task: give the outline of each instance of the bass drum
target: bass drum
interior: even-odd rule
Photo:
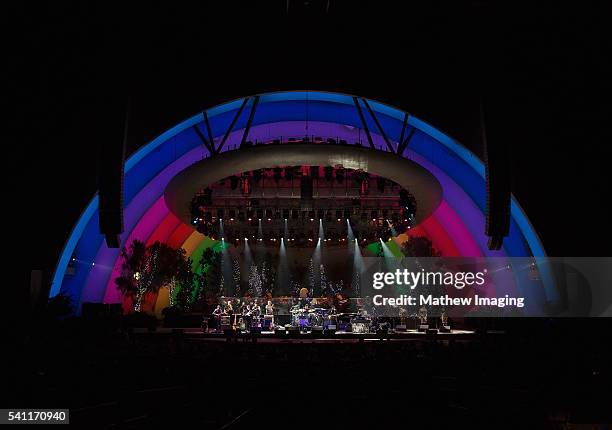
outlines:
[[[308,326],[309,326],[309,318],[308,314],[304,313],[300,313],[298,316],[298,323],[299,327],[304,328]]]

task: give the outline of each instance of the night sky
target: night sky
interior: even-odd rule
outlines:
[[[4,227],[27,256],[15,262],[24,278],[30,269],[43,268],[49,275],[71,228],[96,190],[97,150],[102,143],[121,138],[127,98],[131,99],[128,154],[193,113],[228,100],[260,92],[293,89],[313,89],[345,92],[376,99],[402,108],[435,125],[480,155],[479,104],[483,99],[491,138],[510,142],[514,192],[541,237],[546,251],[553,256],[611,255],[601,236],[610,230],[606,202],[609,198],[610,123],[607,110],[611,71],[607,63],[612,48],[606,33],[608,11],[577,4],[549,7],[511,2],[502,10],[478,1],[464,2],[330,1],[297,2],[276,1],[248,2],[222,1],[195,5],[171,3],[113,7],[107,2],[62,2],[12,6],[8,16],[12,24],[8,42],[9,95],[14,117],[4,144],[7,185],[5,215],[15,218]]]

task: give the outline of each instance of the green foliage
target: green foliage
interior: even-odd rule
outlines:
[[[148,246],[138,240],[134,240],[129,246],[121,251],[122,265],[121,274],[115,280],[118,288],[124,296],[136,297],[135,309],[139,310],[140,301],[146,292],[158,292],[161,287],[169,287],[172,293],[178,287],[180,291],[188,292],[192,290],[197,277],[192,271],[192,261],[186,257],[186,252],[182,248],[176,249],[158,241]],[[188,301],[181,301],[182,306],[188,306]]]
[[[220,296],[222,292],[222,280],[223,276],[222,269],[222,256],[220,252],[215,252],[212,247],[204,249],[199,265],[200,265],[202,275],[199,284],[199,288],[194,299],[198,299],[200,296],[206,299]]]
[[[140,273],[143,271],[146,259],[147,251],[146,245],[142,242],[138,240],[134,240],[128,248],[124,247],[121,252],[122,265],[121,268],[121,274],[114,280],[118,288],[124,296],[134,295],[137,291],[137,281],[134,276],[135,273]]]

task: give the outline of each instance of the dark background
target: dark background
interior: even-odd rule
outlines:
[[[43,268],[49,276],[70,230],[96,190],[96,155],[100,144],[121,138],[127,98],[131,100],[128,154],[196,111],[242,96],[274,90],[311,89],[352,93],[392,104],[430,122],[482,156],[482,143],[479,136],[479,108],[483,99],[490,141],[510,144],[513,173],[512,189],[538,232],[548,253],[553,256],[610,255],[602,236],[610,230],[608,213],[610,138],[606,92],[610,90],[610,45],[606,30],[609,13],[602,7],[579,2],[568,6],[511,2],[505,5],[481,2],[313,1],[280,1],[243,2],[227,1],[180,4],[176,2],[114,6],[107,2],[60,2],[11,6],[7,64],[14,117],[3,147],[9,192],[5,212],[11,219],[6,228],[26,254],[15,262],[25,281],[30,269]]]

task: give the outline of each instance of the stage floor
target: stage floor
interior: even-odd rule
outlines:
[[[453,330],[446,332],[428,333],[416,330],[410,330],[386,333],[358,333],[339,331],[334,333],[289,331],[285,332],[264,331],[255,333],[243,332],[234,332],[230,334],[193,328],[159,328],[156,330],[134,329],[132,333],[136,336],[180,336],[187,339],[207,341],[242,341],[271,342],[327,343],[344,342],[401,341],[415,341],[458,340],[470,340],[476,337],[475,331],[469,330]],[[504,334],[503,332],[495,332],[487,334],[496,335]]]

